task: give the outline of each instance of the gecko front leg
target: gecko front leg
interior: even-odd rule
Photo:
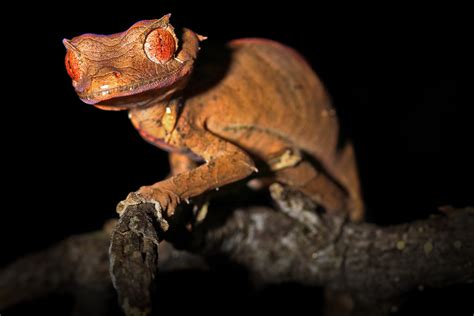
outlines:
[[[159,218],[162,212],[166,212],[166,216],[172,216],[177,206],[182,200],[186,200],[200,195],[205,192],[215,189],[227,184],[235,182],[244,178],[257,170],[251,157],[241,149],[234,145],[216,136],[202,128],[194,128],[183,141],[185,146],[194,153],[202,158],[207,162],[194,169],[177,174],[165,180],[156,183],[150,186],[141,187],[137,192],[132,193],[126,200],[119,203],[118,212],[123,211],[127,205],[141,203],[154,203],[157,211],[157,215]]]

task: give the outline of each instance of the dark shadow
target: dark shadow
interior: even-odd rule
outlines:
[[[226,75],[229,69],[231,62],[231,50],[225,43],[212,43],[205,41],[200,43],[201,49],[195,63],[193,72],[191,76],[190,81],[184,91],[185,97],[191,97],[195,95],[203,93],[221,81]]]
[[[231,263],[227,258],[213,258],[211,271],[177,271],[160,275],[160,287],[158,291],[157,300],[159,307],[155,315],[171,314],[204,313],[208,315],[237,314],[247,314],[251,310],[255,312],[264,312],[264,314],[277,314],[283,310],[291,310],[295,313],[303,313],[308,310],[318,316],[322,310],[323,300],[323,292],[321,288],[305,286],[293,283],[286,283],[258,288],[251,284],[248,273],[244,268]]]

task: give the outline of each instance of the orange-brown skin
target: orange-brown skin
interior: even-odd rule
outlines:
[[[218,49],[211,48],[198,59],[199,42],[204,38],[185,28],[181,36],[177,37],[167,15],[159,20],[140,21],[125,32],[106,36],[86,34],[64,42],[68,50],[66,64],[77,93],[83,101],[107,110],[128,109],[132,123],[146,140],[170,152],[171,178],[140,188],[137,193],[143,201],[154,201],[171,216],[179,202],[256,174],[258,165],[262,174],[302,191],[330,212],[348,211],[353,219],[361,219],[363,208],[354,156],[351,144],[337,148],[339,126],[329,97],[320,81],[309,65],[294,50],[273,41],[260,39],[237,39]],[[191,77],[195,59],[197,64]]]

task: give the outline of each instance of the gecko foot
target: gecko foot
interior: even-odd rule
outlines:
[[[148,199],[144,197],[138,192],[131,192],[126,199],[118,203],[116,210],[120,217],[124,213],[129,206],[137,205],[145,203],[150,203],[154,205],[156,219],[157,219],[163,231],[168,231],[169,226],[168,222],[164,219],[162,214],[163,210],[161,206],[160,202],[153,199]]]
[[[315,227],[321,226],[321,218],[316,211],[317,206],[308,198],[299,192],[290,190],[278,182],[272,184],[269,188],[272,198],[277,204],[279,209],[287,215],[309,229],[310,231],[315,232]]]

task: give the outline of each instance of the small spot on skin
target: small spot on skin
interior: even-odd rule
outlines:
[[[109,87],[109,85],[105,84],[107,85],[104,85],[100,86],[100,89],[108,89]]]
[[[337,114],[336,113],[334,109],[325,109],[321,112],[321,116],[325,118],[328,117],[333,117]]]
[[[418,232],[423,233],[424,232],[424,228],[423,227],[419,227],[418,230]]]
[[[393,305],[390,310],[390,312],[394,313],[398,312],[398,307],[399,306]]]
[[[315,253],[312,253],[311,257],[313,258],[311,259],[316,259],[318,256],[317,252],[313,252]]]
[[[433,244],[430,242],[426,242],[428,243],[425,243],[423,247],[425,254],[428,254],[426,255],[430,254],[433,249]]]
[[[398,283],[400,280],[400,278],[398,276],[394,278],[394,282]]]
[[[424,285],[420,284],[417,288],[419,291],[423,291],[424,289]]]
[[[166,107],[166,114],[171,114],[171,108],[170,107]]]
[[[460,249],[462,246],[462,242],[460,241],[456,241],[454,242],[454,246],[456,249]]]
[[[218,191],[219,191],[219,187],[216,187],[215,190]]]
[[[396,247],[397,249],[401,251],[403,251],[405,249],[406,245],[404,241],[403,240],[399,240],[398,242],[397,240]]]

